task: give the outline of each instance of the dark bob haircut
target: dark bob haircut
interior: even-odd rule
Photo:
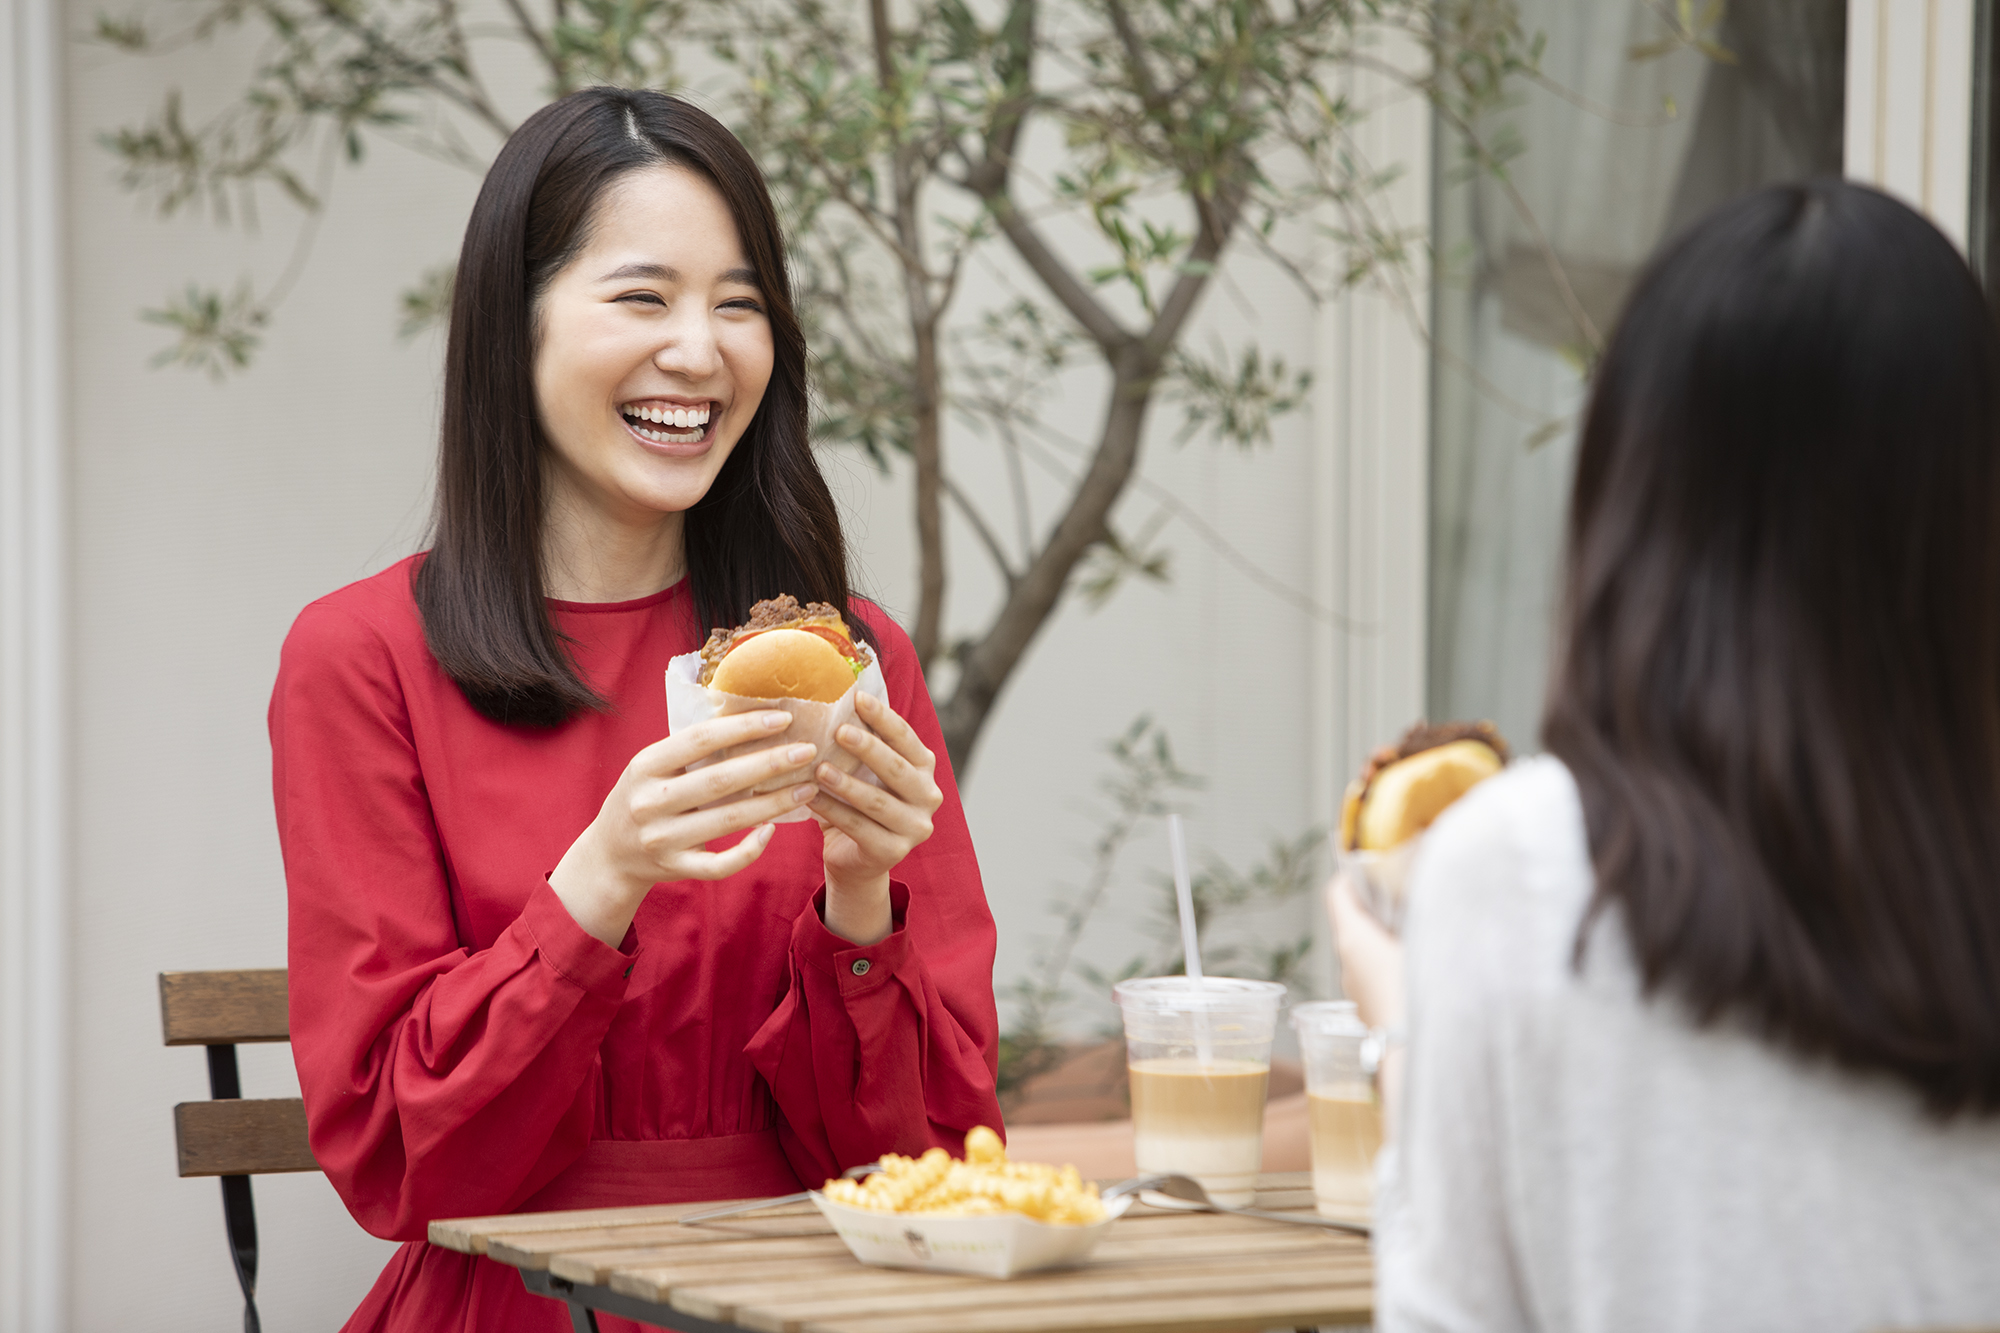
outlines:
[[[499,722],[551,727],[603,701],[577,671],[547,610],[541,555],[546,451],[533,386],[536,302],[555,275],[585,247],[598,200],[626,173],[663,164],[705,176],[726,202],[764,298],[774,342],[774,365],[761,405],[708,492],[685,516],[684,545],[695,612],[703,628],[741,623],[756,600],[785,593],[849,610],[850,586],[838,512],[809,445],[806,349],[793,301],[781,227],[757,165],[736,138],[714,118],[685,101],[655,92],[599,87],[578,91],[539,110],[512,135],[488,172],[467,226],[455,282],[445,366],[441,436],[431,548],[415,574],[414,591],[431,651],[481,713]]]
[[[1543,736],[1580,785],[1598,887],[1591,911],[1618,908],[1647,991],[1677,994],[1702,1024],[1728,1018],[1793,1051],[1902,1079],[1939,1115],[2000,1111],[2000,345],[1976,280],[1946,238],[1909,208],[1876,191],[1833,180],[1767,188],[1726,205],[1671,243],[1644,274],[1599,368],[1582,436],[1568,531],[1566,596]]]

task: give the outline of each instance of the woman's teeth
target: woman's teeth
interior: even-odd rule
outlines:
[[[631,405],[620,410],[631,428],[643,438],[660,443],[691,443],[703,437],[711,414],[710,404],[689,408],[642,405]],[[651,429],[643,423],[655,423],[664,429]]]

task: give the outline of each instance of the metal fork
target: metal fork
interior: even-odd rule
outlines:
[[[718,1218],[788,1205],[809,1202],[811,1191],[739,1203],[684,1216],[678,1219],[680,1224],[689,1225]],[[878,1161],[850,1168],[842,1174],[846,1179],[857,1179],[881,1170]]]
[[[1368,1226],[1315,1216],[1273,1212],[1251,1208],[1229,1207],[1215,1203],[1197,1180],[1182,1174],[1155,1174],[1122,1182],[1106,1189],[1101,1196],[1106,1200],[1141,1191],[1151,1191],[1194,1204],[1206,1210],[1290,1224],[1320,1227],[1366,1237],[1372,1234]]]

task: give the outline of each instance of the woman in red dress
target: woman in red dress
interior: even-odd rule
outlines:
[[[354,1215],[372,1233],[405,1241],[348,1329],[563,1329],[564,1307],[525,1291],[513,1270],[425,1244],[431,1218],[786,1193],[887,1152],[958,1146],[970,1126],[996,1124],[993,927],[931,703],[909,643],[883,614],[850,595],[837,513],[808,446],[805,355],[776,217],[754,162],[722,125],[664,94],[596,88],[547,106],[514,134],[489,173],[468,226],[453,299],[432,549],[309,605],[287,638],[270,712],[276,805],[289,885],[292,1035],[316,1156]],[[837,738],[881,783],[844,776],[800,743],[687,770],[715,750],[782,731],[788,715],[758,712],[668,731],[662,678],[667,662],[780,592],[840,607],[877,648],[889,692]],[[793,771],[793,784],[762,797],[743,792]],[[803,805],[815,818],[774,824]]]

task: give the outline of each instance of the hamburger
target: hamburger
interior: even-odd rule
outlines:
[[[791,594],[756,602],[746,623],[731,629],[715,628],[700,653],[699,684],[722,693],[756,699],[792,699],[832,704],[844,696],[873,659],[868,646],[856,642],[840,614],[829,604],[813,602],[802,605]]]
[[[1386,851],[1403,845],[1425,830],[1445,809],[1476,784],[1499,772],[1509,759],[1508,747],[1491,722],[1428,724],[1419,722],[1394,744],[1377,750],[1344,794],[1338,840],[1342,851]]]

